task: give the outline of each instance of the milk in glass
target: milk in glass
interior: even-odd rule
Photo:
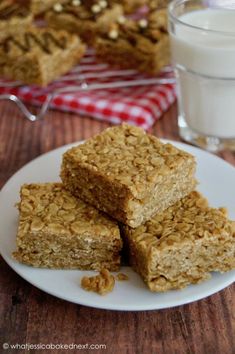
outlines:
[[[209,9],[197,10],[181,15],[175,25],[175,33],[171,34],[173,60],[177,70],[176,71],[179,85],[179,97],[180,113],[190,128],[201,134],[223,138],[235,138],[235,86],[234,82],[235,76],[235,11],[220,9]]]

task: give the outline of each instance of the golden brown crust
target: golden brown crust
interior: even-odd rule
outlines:
[[[206,199],[199,193],[195,191],[179,201],[171,207],[159,214],[143,225],[135,229],[124,227],[124,233],[129,247],[131,263],[136,271],[141,275],[151,291],[166,291],[172,289],[182,288],[190,284],[200,282],[210,277],[210,272],[215,271],[224,272],[235,268],[235,236],[233,223],[226,218],[226,211],[223,209],[210,208]]]
[[[85,46],[77,36],[69,34],[64,31],[56,31],[45,28],[30,28],[24,33],[15,34],[4,39],[0,44],[0,61],[2,65],[3,76],[13,79],[22,81],[29,84],[37,84],[42,86],[46,86],[50,82],[57,78],[71,69],[76,64],[77,64],[85,52]]]
[[[117,270],[120,263],[120,257],[119,253],[122,246],[122,243],[117,223],[105,216],[97,210],[74,197],[68,192],[64,188],[61,183],[49,183],[45,184],[33,184],[21,186],[21,200],[19,204],[20,217],[17,236],[17,244],[18,250],[14,254],[15,258],[21,262],[38,267],[61,268],[93,269],[98,270],[104,267],[113,270]]]
[[[81,145],[71,149],[64,154],[61,173],[61,177],[65,186],[74,194],[79,196],[119,220],[133,227],[137,226],[148,219],[156,212],[167,207],[193,190],[195,186],[194,174],[195,170],[195,160],[193,156],[174,147],[170,144],[164,144],[156,137],[146,134],[142,129],[126,125],[122,125],[108,129]]]

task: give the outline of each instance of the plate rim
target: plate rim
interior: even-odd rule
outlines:
[[[235,270],[224,274],[232,273],[231,277],[222,283],[218,283],[216,287],[210,292],[201,296],[196,293],[195,295],[188,298],[176,301],[176,304],[170,305],[156,303],[155,307],[147,304],[144,308],[140,305],[139,307],[135,305],[130,308],[130,304],[124,305],[123,304],[117,305],[94,304],[92,301],[84,301],[79,299],[75,301],[65,295],[61,295],[55,292],[50,289],[48,290],[46,285],[42,286],[37,284],[33,281],[19,269],[18,263],[12,260],[0,250],[0,254],[9,267],[15,271],[19,276],[32,285],[44,292],[59,299],[76,304],[105,310],[124,311],[151,311],[169,308],[172,308],[184,305],[207,298],[233,284],[235,280]],[[0,203],[2,198],[2,194],[7,191],[7,187],[11,184],[13,180],[17,179],[18,174],[20,175],[22,171],[33,163],[37,163],[38,160],[42,159],[47,159],[47,157],[54,154],[58,154],[61,149],[61,156],[64,151],[74,146],[84,143],[86,140],[75,141],[75,142],[63,145],[42,154],[29,161],[19,169],[5,182],[0,191]],[[218,159],[231,168],[234,168],[234,166],[222,158],[200,148],[182,142],[169,139],[164,139],[160,138],[161,141],[165,143],[170,143],[182,149],[189,147],[193,151],[199,152],[204,154],[208,157],[216,160]],[[185,290],[172,290],[177,292]],[[50,269],[45,269],[46,271],[50,271]],[[75,272],[80,270],[72,270]],[[35,269],[31,267],[33,271]],[[55,270],[59,272],[61,270]]]

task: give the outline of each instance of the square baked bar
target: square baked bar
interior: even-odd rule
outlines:
[[[85,52],[86,47],[77,36],[70,34],[65,31],[55,31],[51,29],[43,28],[32,28],[23,33],[17,33],[4,39],[3,41],[0,41],[0,70],[2,75],[10,79],[19,80],[27,84],[36,84],[41,86],[45,86],[52,81],[67,72],[76,64],[77,64]]]
[[[193,190],[193,192],[163,212],[157,215],[143,225],[135,229],[124,227],[124,233],[128,245],[131,265],[141,276],[151,291],[161,292],[173,289],[178,289],[183,288],[190,284],[195,284],[207,279],[210,277],[210,272],[225,272],[235,268],[235,223],[228,220],[226,216],[226,210],[223,208],[217,209],[209,207],[207,200],[199,193]]]
[[[132,227],[136,227],[152,217],[155,213],[160,212],[186,195],[194,189],[196,183],[194,177],[196,163],[193,156],[169,144],[165,144],[155,137],[147,134],[141,128],[126,125],[109,128],[99,135],[92,138],[83,144],[69,150],[64,154],[61,172],[61,177],[65,186],[72,194],[81,198],[118,220]]]
[[[55,29],[60,29],[62,28],[70,32],[78,34],[85,42],[92,45],[97,34],[98,29],[102,26],[106,25],[112,22],[117,18],[123,13],[122,7],[117,4],[112,4],[107,0],[90,0],[92,1],[82,0],[77,1],[75,0],[69,0],[62,4],[55,4],[53,8],[47,12],[45,18],[49,26]]]
[[[17,237],[17,244],[18,250],[13,254],[14,258],[20,262],[36,267],[64,269],[100,270],[103,268],[113,271],[118,270],[120,265],[120,252],[122,245],[119,229],[117,223],[94,208],[86,204],[66,191],[61,183],[49,183],[45,184],[35,184],[23,185],[21,189],[21,199],[19,205],[19,223]]]
[[[105,25],[100,28],[95,44],[97,57],[101,60],[117,67],[125,69],[133,69],[150,74],[157,74],[164,66],[169,64],[170,60],[170,50],[169,37],[167,29],[167,15],[166,10],[162,9],[163,10],[151,10],[145,17],[138,20],[122,17],[111,24]]]
[[[24,5],[15,3],[11,0],[4,0],[0,2],[0,41],[7,37],[11,35],[15,35],[16,33],[23,32],[31,25],[33,18],[32,14],[30,13],[29,6]]]

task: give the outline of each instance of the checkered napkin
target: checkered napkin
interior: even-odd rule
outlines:
[[[34,86],[17,86],[17,83],[10,83],[0,79],[0,94],[14,94],[23,101],[34,105],[41,106],[48,100],[50,100],[49,107],[63,111],[67,111],[89,116],[101,120],[118,124],[125,122],[133,125],[137,125],[147,129],[151,127],[169,107],[174,101],[176,96],[174,84],[169,83],[160,85],[156,83],[156,77],[150,77],[132,70],[117,70],[112,68],[106,64],[96,62],[95,53],[89,49],[82,62],[68,74],[55,81],[46,88],[42,88]],[[169,78],[172,74],[167,68],[163,70],[157,78]],[[128,87],[122,87],[127,85],[131,85]]]

